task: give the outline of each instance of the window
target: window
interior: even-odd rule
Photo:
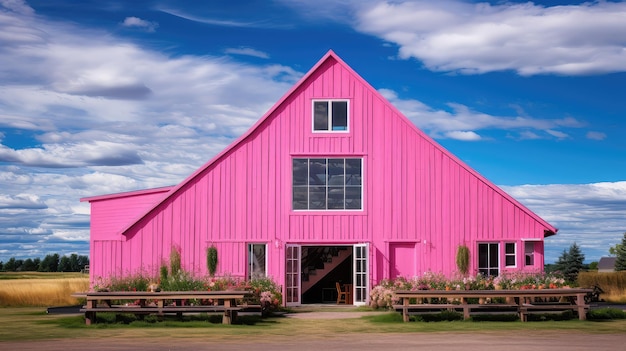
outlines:
[[[348,100],[313,100],[313,131],[318,132],[331,131],[342,131],[344,132],[348,130]]]
[[[486,276],[499,276],[499,243],[479,243],[478,246],[478,272]]]
[[[534,259],[535,243],[533,242],[525,242],[524,249],[525,247],[525,265],[528,266],[534,266]]]
[[[248,280],[256,278],[261,278],[266,277],[267,270],[266,263],[267,265],[266,254],[266,244],[248,244],[248,269],[247,276]]]
[[[515,243],[505,243],[505,266],[508,267],[516,267],[516,247]]]
[[[294,158],[293,162],[292,205],[293,210],[362,210],[362,159],[358,158]]]

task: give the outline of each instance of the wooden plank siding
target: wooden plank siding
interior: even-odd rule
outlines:
[[[121,270],[158,267],[168,257],[172,245],[180,247],[185,268],[206,274],[206,248],[215,244],[219,253],[218,274],[246,275],[246,243],[268,243],[268,273],[284,286],[284,245],[288,243],[311,244],[345,244],[370,243],[371,279],[372,283],[389,276],[390,243],[406,243],[392,247],[399,253],[408,251],[412,243],[416,274],[430,271],[452,274],[456,268],[454,259],[458,245],[467,244],[471,251],[471,271],[477,270],[477,242],[516,241],[518,253],[524,250],[522,239],[543,240],[545,231],[556,230],[452,155],[418,129],[393,106],[331,51],[246,134],[168,193],[162,202],[144,194],[142,213],[133,212],[134,217],[122,216],[113,224],[103,223],[113,219],[106,201],[92,201],[92,257],[93,267],[116,264],[103,256],[112,250],[121,257]],[[363,209],[359,211],[291,211],[292,159],[296,157],[363,157]],[[312,99],[349,99],[349,133],[312,133]],[[542,269],[543,254],[537,258],[535,269]],[[97,241],[101,236],[117,240],[113,242]],[[522,258],[518,255],[518,267],[522,267]],[[98,274],[114,270],[101,269]]]

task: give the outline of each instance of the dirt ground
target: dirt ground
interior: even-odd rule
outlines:
[[[167,337],[133,338],[69,339],[17,342],[0,342],[0,350],[44,351],[102,350],[170,351],[205,350],[288,350],[305,351],[390,350],[410,350],[467,351],[471,350],[492,351],[500,350],[513,351],[544,350],[556,351],[597,350],[609,350],[613,351],[622,349],[626,343],[626,332],[618,334],[585,334],[577,332],[537,330],[523,334],[519,332],[486,332],[477,334],[465,333],[460,334],[456,333],[374,333],[325,336],[327,335],[297,337],[275,336],[265,339],[260,334],[258,338],[245,337],[215,340],[196,337],[188,339]],[[289,318],[299,318],[318,319],[329,318],[329,312],[293,313]],[[331,312],[334,318],[356,318],[372,312]]]
[[[486,351],[497,350],[517,351],[540,350],[560,351],[591,350],[621,350],[626,340],[626,334],[593,335],[570,333],[550,333],[541,332],[530,335],[522,335],[510,333],[458,334],[447,333],[391,334],[351,334],[345,338],[339,336],[312,338],[300,338],[274,337],[270,340],[259,338],[234,339],[218,342],[196,338],[189,340],[157,338],[128,340],[124,339],[77,339],[51,340],[39,342],[18,342],[0,343],[2,350],[38,351],[105,350],[128,350],[147,351],[176,350],[180,351],[191,350],[272,350],[324,351],[369,350],[435,350],[441,351],[464,350],[482,350]]]

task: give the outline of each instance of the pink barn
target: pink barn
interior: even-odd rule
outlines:
[[[283,287],[284,302],[288,305],[332,300],[335,282],[352,283],[354,305],[367,303],[370,287],[383,278],[420,275],[430,271],[452,275],[456,270],[455,257],[459,245],[466,245],[470,250],[470,272],[495,275],[512,271],[543,271],[544,238],[556,233],[556,229],[454,156],[421,131],[333,52],[329,52],[246,133],[177,186],[85,198],[91,205],[91,279],[123,274],[141,269],[157,271],[173,246],[180,247],[184,269],[202,274],[206,273],[206,250],[213,245],[218,249],[218,275],[225,274],[250,278],[257,275],[270,276]]]

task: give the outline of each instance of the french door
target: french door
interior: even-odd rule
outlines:
[[[369,247],[368,244],[356,244],[353,248],[353,290],[353,299],[354,305],[364,305],[368,302],[369,292],[369,258],[368,251]]]
[[[286,266],[285,273],[286,271],[285,288],[285,301],[287,306],[301,305],[301,276],[300,272],[301,260],[301,245],[290,245],[290,244],[286,246]]]

